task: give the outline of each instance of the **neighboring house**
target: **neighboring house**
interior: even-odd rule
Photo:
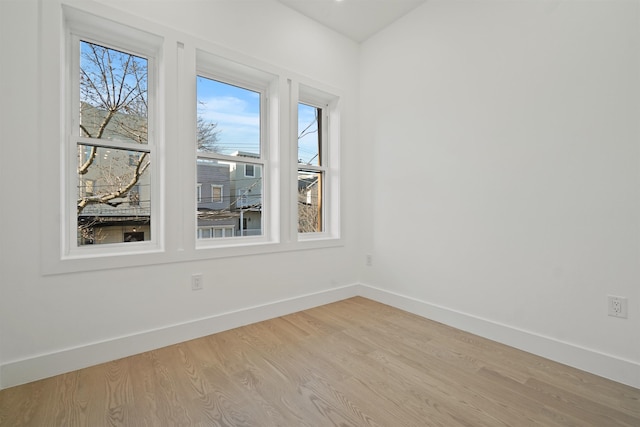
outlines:
[[[206,238],[233,237],[236,233],[238,213],[231,211],[231,202],[230,169],[229,164],[220,162],[214,160],[198,159],[197,164],[197,237],[201,239]]]
[[[230,164],[231,193],[233,197],[230,208],[238,213],[238,235],[245,236],[262,235],[262,197],[263,193],[262,166],[255,164],[237,162]],[[232,154],[234,156],[250,158],[258,158],[255,154],[238,151]]]
[[[322,194],[319,174],[313,173],[304,174],[299,172],[298,177],[298,232],[302,233],[309,232],[317,232],[322,231],[322,208],[321,204],[322,200],[320,196]]]

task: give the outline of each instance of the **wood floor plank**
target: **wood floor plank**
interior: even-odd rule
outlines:
[[[57,383],[60,377],[55,377],[42,380],[21,386],[0,391],[0,426],[10,426],[15,427],[43,425],[47,417],[47,412],[51,407],[53,403],[51,397],[57,390]]]
[[[494,427],[499,426],[587,427],[640,426],[640,390],[635,389],[429,320],[361,297],[356,297],[108,363],[0,391],[0,426],[14,427],[191,426],[247,427],[390,426]]]

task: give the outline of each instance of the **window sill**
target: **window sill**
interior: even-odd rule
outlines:
[[[44,256],[41,271],[44,276],[84,272],[102,271],[136,267],[145,267],[164,264],[210,260],[241,257],[247,257],[307,250],[334,248],[345,246],[342,238],[327,237],[321,238],[307,239],[303,241],[284,243],[262,241],[253,243],[244,242],[233,245],[197,247],[189,250],[177,249],[166,251],[160,249],[143,252],[126,252],[95,255],[77,256],[51,260]]]

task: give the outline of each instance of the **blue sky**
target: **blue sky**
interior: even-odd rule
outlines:
[[[223,154],[230,154],[236,151],[244,151],[259,154],[260,120],[260,98],[259,93],[203,77],[198,76],[197,83],[198,112],[205,120],[217,123],[218,137],[218,144]],[[298,141],[298,157],[304,163],[317,164],[318,142],[317,123],[309,129],[307,136]],[[299,116],[299,126],[299,133],[315,120],[315,107],[299,104],[298,112]]]
[[[298,104],[298,134],[305,133],[303,137],[298,139],[298,158],[301,163],[317,165],[319,160],[318,157],[318,124],[316,120],[316,114],[317,108],[304,104]]]
[[[223,154],[230,154],[236,151],[243,151],[258,154],[260,153],[260,98],[259,93],[198,76],[197,83],[198,114],[206,120],[217,124],[218,136],[218,144]]]
[[[242,151],[260,155],[260,93],[203,77],[197,76],[197,84],[198,114],[206,120],[217,124],[218,138],[217,144],[222,154],[231,154],[237,151]],[[305,130],[305,136],[298,139],[298,151],[297,156],[301,163],[318,165],[318,130],[316,118],[316,108],[305,104],[298,104],[298,135]],[[97,67],[83,59],[82,67],[89,72],[95,71]],[[129,55],[108,48],[113,58],[118,58]],[[83,54],[89,54],[89,43],[81,42],[81,50]],[[146,59],[134,57],[136,61],[140,61],[141,65],[146,66]],[[122,75],[122,70],[116,67],[115,74]],[[119,65],[119,60],[114,61]]]

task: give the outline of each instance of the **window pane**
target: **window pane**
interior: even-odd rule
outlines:
[[[298,232],[302,233],[315,232],[323,232],[322,206],[323,182],[323,174],[320,172],[314,172],[299,170],[298,173]]]
[[[255,236],[262,235],[262,165],[223,161],[199,157],[197,161],[197,181],[203,184],[201,198],[197,203],[197,225],[200,230],[205,227],[216,228],[224,228],[228,230],[237,230],[234,236]],[[245,176],[246,166],[252,166],[254,175],[249,177]],[[233,237],[233,231],[224,234],[224,237]],[[216,237],[214,236],[199,235],[198,238]],[[222,196],[216,199],[217,194]]]
[[[321,109],[300,103],[298,105],[298,163],[317,166],[321,165],[321,138],[320,131]]]
[[[203,77],[197,76],[197,147],[199,152],[214,152],[227,155],[260,157],[260,93]]]
[[[77,224],[77,233],[78,245],[117,243],[150,239],[150,213],[151,199],[150,172],[151,156],[148,152],[126,150],[86,145],[78,145]],[[88,167],[82,168],[89,163]]]
[[[91,43],[80,41],[80,123],[79,136],[93,138],[126,141],[144,144],[148,142],[147,59]]]

